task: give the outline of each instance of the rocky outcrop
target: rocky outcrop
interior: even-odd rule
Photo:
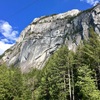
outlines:
[[[48,16],[44,16],[39,18],[34,19],[32,23],[22,31],[20,36],[16,44],[8,50],[7,50],[2,58],[2,60],[8,64],[8,65],[15,64],[16,66],[20,66],[22,71],[25,72],[29,70],[29,69],[33,67],[35,68],[42,69],[45,64],[45,63],[53,52],[57,50],[60,46],[66,43],[68,44],[68,48],[71,50],[75,51],[75,49],[80,42],[81,40],[90,38],[89,37],[89,28],[92,26],[97,34],[100,34],[100,4],[98,4],[98,5],[92,8],[82,12],[76,9],[61,14]]]

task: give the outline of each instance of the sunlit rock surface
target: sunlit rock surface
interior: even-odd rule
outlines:
[[[98,5],[91,9],[82,12],[76,9],[66,12],[67,13],[56,14],[49,16],[43,16],[39,18],[35,18],[31,24],[29,25],[22,31],[20,36],[15,45],[5,52],[3,57],[2,60],[8,64],[6,65],[10,65],[13,64],[21,67],[22,72],[26,72],[32,68],[34,67],[35,68],[42,69],[46,62],[53,52],[57,50],[60,46],[66,43],[68,44],[68,48],[71,50],[75,51],[75,50],[78,44],[79,45],[81,40],[90,38],[89,37],[89,28],[92,26],[97,34],[100,34],[100,4],[98,4]]]

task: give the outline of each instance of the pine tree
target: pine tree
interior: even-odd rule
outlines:
[[[21,98],[23,89],[22,88],[23,85],[22,80],[22,75],[20,69],[21,68],[16,67],[16,68],[13,66],[9,68],[9,76],[10,80],[9,78],[10,82],[10,87],[9,91],[11,94],[13,99],[14,98],[16,100],[16,99],[19,100],[17,99],[21,100],[19,99]]]
[[[77,72],[78,75],[76,85],[76,90],[78,93],[78,98],[76,99],[80,100],[78,99],[85,100],[100,100],[100,95],[99,97],[100,93],[98,89],[97,91],[97,87],[95,85],[95,79],[92,78],[94,77],[92,77],[94,73],[93,74],[93,70],[92,72],[90,68],[89,70],[89,68],[87,65],[85,66],[78,67]]]
[[[41,75],[41,70],[35,69],[34,68],[32,69],[31,70],[29,73],[25,73],[21,76],[23,76],[23,92],[22,96],[23,100],[37,100],[38,96],[37,98],[38,91],[36,90],[39,85],[38,86]]]
[[[9,98],[10,94],[8,90],[10,84],[9,83],[9,73],[7,68],[6,65],[2,65],[1,67],[0,65],[0,100],[10,99]]]
[[[77,65],[80,66],[84,66],[84,64],[89,66],[92,70],[95,70],[95,76],[98,88],[100,91],[100,40],[99,36],[95,33],[92,27],[91,26],[89,30],[90,34],[90,38],[86,41],[84,41],[84,45],[80,46],[77,51],[76,53],[77,57],[76,55],[77,63]]]
[[[73,100],[74,100],[74,85],[73,70],[73,58],[72,53],[68,50],[67,46],[64,46],[62,47],[56,52],[54,54],[49,60],[46,65],[42,73],[43,73],[41,80],[40,87],[39,86],[41,93],[40,91],[40,95],[38,96],[42,97],[38,99],[41,100],[65,100],[69,99],[67,100],[72,100],[73,97]]]

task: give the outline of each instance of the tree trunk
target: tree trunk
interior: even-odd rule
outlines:
[[[71,68],[72,80],[72,100],[75,100],[74,93],[74,83],[73,72],[73,68]]]
[[[66,89],[66,74],[64,72],[64,89],[65,95],[67,90]],[[65,96],[64,99],[66,100],[66,95]]]
[[[69,90],[70,100],[72,100],[71,91],[71,80],[70,73],[70,69],[68,67],[68,71],[69,83]]]

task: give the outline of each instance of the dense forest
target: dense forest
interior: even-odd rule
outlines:
[[[98,35],[94,32],[93,28],[90,28],[89,31],[90,38],[87,40],[82,41],[75,52],[68,50],[67,45],[63,45],[54,53],[52,55],[49,59],[46,64],[42,70],[34,69],[30,69],[32,70],[28,73],[21,73],[20,68],[18,67],[14,67],[13,65],[7,68],[5,64],[0,66],[0,100],[100,100],[100,40]]]

